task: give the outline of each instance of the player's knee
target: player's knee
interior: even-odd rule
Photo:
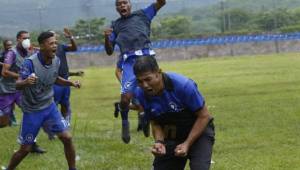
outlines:
[[[20,153],[23,154],[27,154],[31,151],[32,147],[32,145],[22,145],[19,150]]]
[[[122,95],[121,99],[120,104],[121,109],[127,109],[129,107],[131,98],[129,95]]]
[[[64,133],[63,135],[59,136],[60,140],[65,144],[69,144],[72,143],[72,135],[69,133]]]
[[[9,125],[9,117],[7,116],[0,116],[0,128],[3,128]]]

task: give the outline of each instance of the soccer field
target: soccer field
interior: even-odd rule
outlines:
[[[215,116],[216,136],[216,142],[214,148],[212,170],[295,170],[300,168],[300,63],[300,53],[291,53],[289,54],[212,58],[173,62],[163,62],[159,64],[164,71],[170,71],[183,74],[193,79],[198,83],[198,87],[205,97],[210,111]],[[72,109],[73,113],[72,128],[77,154],[80,158],[77,163],[78,170],[150,170],[153,158],[150,151],[153,141],[151,137],[145,138],[141,132],[136,132],[137,122],[137,116],[136,112],[130,112],[131,130],[131,142],[127,145],[122,143],[120,135],[121,119],[113,117],[113,104],[119,97],[119,85],[114,75],[114,67],[90,68],[85,70],[85,77],[80,79],[83,85],[82,90],[72,89]],[[44,132],[40,131],[38,142],[48,152],[43,155],[29,154],[17,169],[24,170],[68,170],[64,156],[63,147],[59,140],[49,141]],[[13,152],[18,148],[16,139],[19,127],[0,129],[0,165],[6,165]],[[21,115],[18,109],[18,118],[20,121]]]

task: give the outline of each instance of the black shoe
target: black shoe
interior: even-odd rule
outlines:
[[[119,106],[120,103],[119,102],[115,102],[114,105],[114,110],[115,108],[114,113],[114,117],[117,118],[119,114],[120,111]]]
[[[145,137],[149,137],[150,135],[150,122],[148,121],[144,121],[143,126],[143,132]]]
[[[32,146],[31,151],[29,152],[34,153],[41,154],[46,153],[46,151],[38,146],[35,142]]]

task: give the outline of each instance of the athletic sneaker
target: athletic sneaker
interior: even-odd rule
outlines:
[[[35,142],[32,146],[31,151],[29,152],[33,153],[42,154],[47,152],[43,149],[39,147],[39,144],[38,146]]]
[[[130,129],[129,122],[127,120],[123,120],[122,123],[122,139],[124,143],[128,144],[130,141]]]
[[[119,102],[115,102],[114,105],[114,117],[117,118],[119,114],[120,111],[119,106],[120,103]]]

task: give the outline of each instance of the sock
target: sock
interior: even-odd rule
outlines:
[[[122,126],[128,126],[129,125],[129,121],[127,120],[122,120]]]
[[[125,109],[127,110],[123,110],[119,111],[121,112],[121,117],[124,122],[124,120],[128,121],[128,115],[129,109]]]

